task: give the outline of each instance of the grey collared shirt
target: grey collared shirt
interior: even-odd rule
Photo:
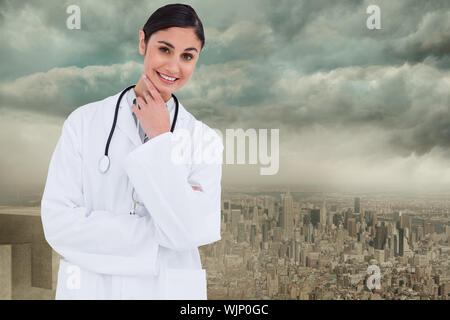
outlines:
[[[133,104],[134,99],[136,99],[136,97],[134,89],[132,89],[127,92],[126,96],[127,102],[128,104],[134,119],[136,126],[137,124],[137,118],[133,111],[132,111],[131,107]],[[139,133],[141,140],[143,143],[147,142],[149,138],[147,136],[140,123],[139,124]],[[168,106],[169,114],[172,109],[173,109],[174,105],[174,100],[172,96],[166,103],[167,108]]]

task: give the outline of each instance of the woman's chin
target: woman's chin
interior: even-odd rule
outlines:
[[[154,85],[154,86],[159,93],[162,94],[168,91],[166,87],[165,87],[159,83],[158,79],[154,79],[156,80],[152,80],[152,82]]]
[[[153,83],[157,90],[161,93],[168,92],[169,90],[168,86],[167,86],[163,83],[157,78],[153,80]]]

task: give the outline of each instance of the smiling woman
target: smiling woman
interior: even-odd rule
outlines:
[[[41,205],[41,215],[46,239],[53,249],[63,257],[60,262],[56,299],[206,299],[206,271],[202,268],[198,247],[220,240],[221,162],[188,164],[176,162],[173,156],[176,147],[174,136],[188,132],[191,153],[214,147],[222,160],[223,144],[219,135],[204,123],[195,119],[178,101],[173,92],[185,85],[192,75],[204,44],[203,26],[194,10],[189,5],[175,4],[161,7],[152,14],[139,34],[139,51],[144,57],[144,71],[137,84],[103,100],[90,103],[74,110],[64,122],[62,133],[52,157]],[[116,124],[119,129],[109,150]],[[204,136],[212,137],[205,142]],[[107,139],[106,150],[102,148]]]
[[[190,78],[194,70],[205,41],[202,23],[195,12],[190,6],[180,5],[170,5],[160,12],[156,11],[148,20],[143,29],[139,31],[139,53],[144,56],[144,73],[161,93],[164,101],[170,100],[171,93],[185,85]],[[141,80],[137,85],[135,90],[139,96],[145,88],[144,84]]]

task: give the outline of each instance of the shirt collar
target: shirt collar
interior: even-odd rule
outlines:
[[[127,92],[127,97],[126,97],[130,110],[133,103],[133,101],[136,97],[134,89],[135,88],[131,89]],[[169,113],[175,108],[175,102],[173,96],[171,96],[171,97],[166,103]]]

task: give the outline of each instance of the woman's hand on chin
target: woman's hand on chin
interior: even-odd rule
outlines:
[[[142,76],[148,90],[144,90],[144,98],[137,97],[137,99],[140,109],[135,105],[132,105],[132,110],[136,115],[144,131],[150,139],[163,133],[170,131],[170,115],[165,102],[158,91],[150,80],[144,75]]]

